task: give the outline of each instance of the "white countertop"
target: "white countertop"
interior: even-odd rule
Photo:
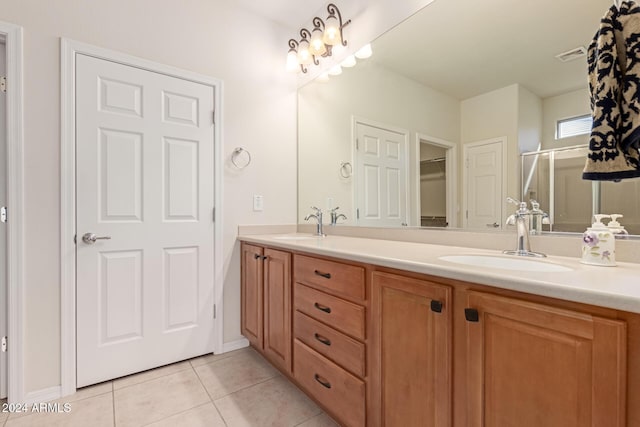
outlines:
[[[453,263],[442,260],[438,257],[449,255],[487,255],[502,256],[501,252],[497,251],[451,246],[338,236],[329,236],[322,238],[302,238],[311,236],[302,234],[266,234],[262,235],[242,235],[237,238],[246,242],[360,262],[496,287],[632,312],[640,314],[640,264],[619,262],[616,267],[602,267],[581,264],[578,258],[551,256],[536,261],[559,264],[572,270],[564,272],[518,271]]]

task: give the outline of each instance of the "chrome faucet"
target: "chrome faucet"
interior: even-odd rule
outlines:
[[[513,214],[509,216],[506,222],[507,225],[515,225],[517,233],[517,245],[516,250],[507,250],[503,251],[504,254],[533,257],[546,257],[546,255],[544,254],[531,251],[529,240],[529,234],[528,225],[531,213],[527,207],[527,202],[521,202],[510,197],[507,197],[507,202],[512,203],[518,206],[518,210]]]
[[[312,218],[315,218],[317,222],[317,226],[315,235],[317,236],[324,237],[325,235],[323,232],[323,214],[321,209],[312,206],[311,209],[315,210],[315,214],[310,214],[305,217],[304,220],[307,221]]]
[[[347,220],[347,217],[343,214],[342,213],[338,214],[337,211],[340,207],[336,207],[330,210],[330,216],[331,220],[330,225],[332,226],[336,226],[337,224],[338,219],[342,218],[346,220]]]

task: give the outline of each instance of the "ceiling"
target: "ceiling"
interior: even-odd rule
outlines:
[[[437,0],[374,42],[374,55],[371,59],[378,64],[428,86],[460,99],[465,99],[516,83],[520,84],[542,98],[586,87],[587,72],[585,57],[564,64],[556,59],[555,55],[580,46],[587,47],[598,27],[600,19],[612,4],[612,0],[482,0]]]
[[[269,0],[265,1],[249,0],[233,0],[240,4],[246,9],[286,27],[296,30],[309,23],[315,14],[323,8],[330,1],[324,0]]]

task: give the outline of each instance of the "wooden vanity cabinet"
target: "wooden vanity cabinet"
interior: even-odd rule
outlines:
[[[263,354],[275,365],[286,373],[291,373],[292,364],[291,359],[291,253],[243,243],[241,249],[242,254],[241,283],[241,329],[244,336],[250,341],[251,345]]]
[[[294,315],[293,368],[295,381],[344,427],[363,427],[369,424],[366,419],[366,322],[367,307],[365,267],[297,254],[294,257]]]
[[[371,347],[371,366],[370,385],[371,389],[370,426],[437,427],[447,427],[451,425],[451,381],[452,369],[451,358],[452,324],[451,287],[436,283],[384,272],[374,272],[372,276],[371,309],[372,332]]]
[[[291,378],[343,426],[371,427],[619,427],[640,425],[640,407],[627,404],[627,396],[636,398],[640,390],[640,315],[426,275],[296,253],[291,253],[242,243],[242,331],[251,344]]]
[[[626,426],[626,384],[627,330],[625,321],[608,319],[517,299],[471,291],[467,293],[466,325],[466,346],[467,368],[465,385],[467,392],[467,426],[570,427],[601,426],[620,427]]]

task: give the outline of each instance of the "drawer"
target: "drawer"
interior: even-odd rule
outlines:
[[[325,325],[298,311],[294,313],[294,337],[357,376],[364,377],[365,373],[365,345]]]
[[[363,300],[365,299],[365,275],[364,268],[336,262],[308,257],[309,256],[296,255],[294,259],[294,279],[299,282],[323,287],[331,292]]]
[[[341,425],[350,427],[355,426],[365,426],[365,383],[311,349],[296,339],[294,343],[294,377],[305,390],[326,407],[329,412],[337,418]]]
[[[299,311],[304,313],[353,337],[364,340],[365,336],[365,308],[356,304],[341,299],[306,286],[296,283],[294,290],[294,308]]]

